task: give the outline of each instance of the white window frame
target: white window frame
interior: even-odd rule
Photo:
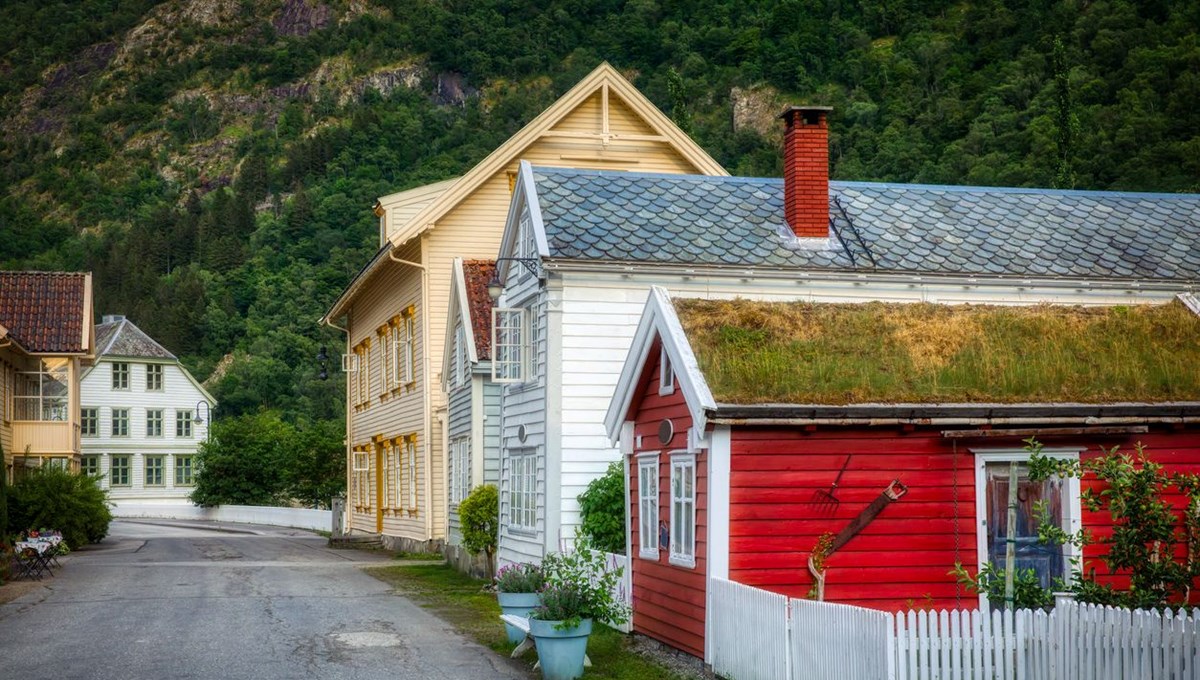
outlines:
[[[371,346],[369,342],[363,346],[362,353],[362,369],[359,373],[360,381],[360,402],[365,405],[369,405],[371,400],[370,385],[371,359]]]
[[[407,485],[408,501],[407,508],[414,513],[418,510],[417,476],[416,451],[416,437],[407,437],[404,443],[405,452],[407,457]]]
[[[641,454],[637,456],[638,486],[639,558],[658,561],[659,557],[659,509],[660,491],[659,487],[660,459],[658,452],[650,454]],[[648,481],[653,485],[653,494],[647,494]]]
[[[117,390],[126,391],[130,389],[130,364],[126,362],[114,362],[111,369],[112,377],[112,389]]]
[[[380,452],[382,460],[382,468],[380,471],[382,486],[383,499],[380,506],[386,508],[392,507],[394,489],[392,487],[392,458],[393,446],[389,443],[383,445]]]
[[[670,492],[671,496],[670,521],[669,563],[676,566],[691,568],[695,568],[696,536],[696,523],[697,477],[696,454],[692,452],[671,454]],[[676,483],[677,475],[685,474],[683,470],[690,470],[691,480],[691,495],[676,494]],[[690,544],[686,544],[682,534],[687,525],[681,526],[676,523],[676,505],[683,505],[682,518],[691,525]]]
[[[460,321],[455,330],[455,346],[452,370],[453,370],[452,387],[461,388],[469,383],[470,368],[469,363],[469,356],[466,345],[466,335],[464,322]]]
[[[164,413],[162,409],[146,409],[146,438],[159,438],[163,437],[163,429]],[[151,422],[157,422],[157,432],[151,432]],[[157,420],[152,419],[152,414],[157,414]]]
[[[130,422],[129,408],[112,408],[110,422],[112,437],[130,437]],[[119,420],[123,425],[123,432],[118,433],[117,424]],[[124,414],[122,418],[118,419],[118,413]]]
[[[402,352],[403,366],[402,378],[405,385],[415,382],[415,336],[416,332],[415,323],[415,319],[413,315],[407,315],[403,321],[405,329]]]
[[[534,448],[509,450],[508,493],[508,510],[507,523],[510,530],[518,533],[533,534],[537,529],[538,494],[537,485],[537,454]]]
[[[165,377],[165,372],[162,364],[146,364],[146,392],[160,392],[164,391]],[[156,380],[152,383],[152,376],[156,376]]]
[[[659,388],[658,392],[660,396],[672,395],[675,391],[675,377],[673,368],[668,351],[665,346],[660,349],[659,372]]]
[[[12,412],[11,420],[22,421],[61,422],[69,420],[68,413],[70,398],[70,382],[72,378],[72,371],[68,359],[60,357],[47,357],[39,360],[36,369],[28,371],[16,371],[15,396],[16,412]]]
[[[354,497],[355,505],[361,507],[367,507],[369,500],[368,486],[369,484],[369,468],[370,464],[368,451],[352,451],[352,470],[355,488],[354,491]]]
[[[528,372],[527,310],[523,308],[492,308],[492,381],[501,384],[518,384],[526,381]],[[509,342],[501,342],[502,338]]]
[[[977,568],[982,569],[987,562],[988,551],[987,542],[987,528],[986,467],[988,463],[1018,462],[1028,464],[1031,455],[1026,449],[972,449],[975,459],[976,531],[977,545]],[[1068,514],[1066,532],[1078,532],[1082,526],[1081,489],[1079,477],[1068,477],[1066,481],[1066,501],[1063,508]],[[1072,447],[1044,448],[1041,453],[1046,457],[1078,460],[1085,449]],[[1063,548],[1064,564],[1069,572],[1071,560],[1077,556],[1075,548],[1067,543]],[[981,606],[987,605],[987,594],[982,592],[979,597]],[[1063,575],[1064,579],[1072,577],[1069,573]]]

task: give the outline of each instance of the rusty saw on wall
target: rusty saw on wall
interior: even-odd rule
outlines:
[[[883,492],[832,539],[828,539],[828,534],[819,540],[808,560],[808,568],[815,580],[815,596],[818,601],[824,601],[825,560],[848,542],[864,528],[889,505],[903,497],[908,491],[908,487],[898,479],[894,479]]]

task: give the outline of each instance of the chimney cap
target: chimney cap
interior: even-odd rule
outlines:
[[[828,106],[802,105],[792,105],[785,109],[777,118],[784,119],[789,118],[789,116],[796,113],[811,112],[820,112],[827,113],[832,111],[834,107]]]
[[[113,323],[125,320],[125,316],[118,314],[112,314],[108,315],[102,315],[102,323]]]

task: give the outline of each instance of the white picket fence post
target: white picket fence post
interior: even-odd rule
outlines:
[[[717,578],[710,578],[709,583],[709,600],[711,604],[709,629],[712,636],[712,668],[719,675],[740,680],[779,680],[788,677],[790,650],[788,642],[788,601],[785,596]]]

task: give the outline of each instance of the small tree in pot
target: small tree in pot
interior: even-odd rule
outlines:
[[[614,594],[623,570],[619,568],[612,570],[606,569],[604,555],[581,543],[574,552],[550,554],[542,561],[547,585],[541,592],[542,604],[530,614],[530,631],[535,641],[544,678],[548,680],[569,680],[583,675],[587,639],[591,632],[593,620],[619,625],[629,619],[628,607],[615,599]]]

